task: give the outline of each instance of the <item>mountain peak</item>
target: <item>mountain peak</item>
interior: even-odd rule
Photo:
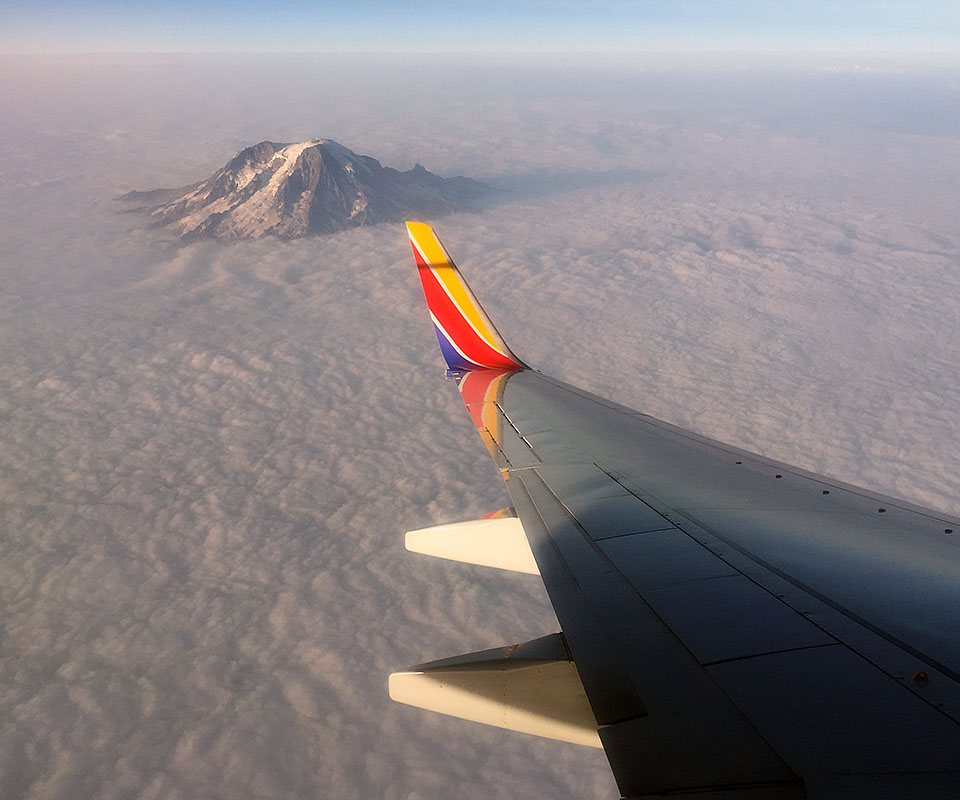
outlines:
[[[400,221],[411,216],[434,216],[471,208],[471,202],[484,193],[484,186],[467,178],[440,178],[419,164],[405,173],[382,165],[374,158],[356,153],[332,139],[311,139],[297,143],[278,143],[266,140],[242,149],[210,178],[185,190],[150,211],[157,223],[179,234],[183,239],[212,238],[229,239],[258,238],[267,235],[289,238],[332,232],[366,224]]]

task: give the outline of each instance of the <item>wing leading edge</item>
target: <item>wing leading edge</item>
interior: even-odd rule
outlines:
[[[796,469],[676,428],[531,371],[508,350],[430,227],[411,222],[410,233],[426,295],[445,359],[479,433],[502,473],[563,632],[562,636],[595,720],[598,734],[623,796],[873,798],[960,797],[960,548],[952,530],[960,530],[959,520]],[[452,270],[427,289],[435,267]],[[460,669],[482,668],[469,658]]]

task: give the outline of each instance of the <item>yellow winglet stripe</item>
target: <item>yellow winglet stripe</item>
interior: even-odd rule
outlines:
[[[424,223],[414,222],[407,222],[406,225],[411,238],[416,244],[426,262],[432,266],[452,263],[450,258],[436,236],[431,226]]]
[[[499,425],[499,417],[495,403],[498,397],[498,390],[500,385],[503,381],[504,375],[500,374],[492,381],[486,391],[481,416],[485,427],[493,433],[495,440],[499,443],[500,438]]]
[[[491,330],[473,295],[462,279],[458,270],[429,225],[422,223],[408,222],[407,227],[411,239],[450,297],[473,328],[491,347],[505,355],[506,347],[498,335]]]

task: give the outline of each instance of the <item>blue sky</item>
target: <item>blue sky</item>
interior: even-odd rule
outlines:
[[[159,0],[147,4],[117,0],[8,0],[4,5],[0,52],[254,52],[315,51],[324,52],[588,51],[697,50],[904,51],[954,51],[960,49],[960,4],[945,1],[855,0],[848,2],[771,2],[767,0],[653,0],[649,2],[621,0],[590,2],[530,0],[475,2],[426,0],[370,0],[366,2],[223,2],[216,0]]]

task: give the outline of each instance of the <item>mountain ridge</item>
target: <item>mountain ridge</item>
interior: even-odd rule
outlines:
[[[404,172],[383,165],[375,158],[357,153],[331,139],[312,139],[296,143],[281,143],[265,140],[242,149],[207,180],[176,190],[133,191],[117,199],[143,202],[155,224],[179,235],[185,241],[208,238],[223,239],[257,239],[267,235],[285,239],[333,232],[363,225],[401,221],[412,216],[433,216],[473,209],[473,203],[488,190],[481,184],[466,177],[442,178],[418,164]]]

